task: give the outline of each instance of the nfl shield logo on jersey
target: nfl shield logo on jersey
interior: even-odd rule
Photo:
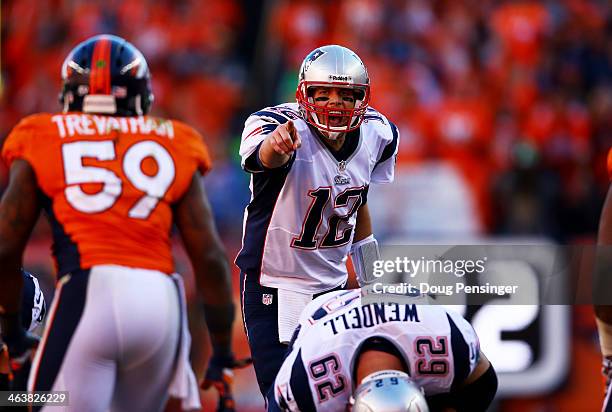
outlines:
[[[264,305],[268,305],[272,304],[273,300],[273,295],[271,294],[262,294],[262,302]]]

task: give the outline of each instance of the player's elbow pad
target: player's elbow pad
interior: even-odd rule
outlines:
[[[362,287],[373,281],[375,278],[373,271],[374,262],[380,259],[380,254],[377,241],[373,234],[361,240],[353,243],[349,253],[351,257],[359,286]]]

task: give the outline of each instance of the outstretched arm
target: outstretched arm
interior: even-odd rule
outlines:
[[[22,256],[28,239],[40,213],[37,184],[34,172],[29,163],[24,160],[19,159],[14,161],[11,167],[9,184],[0,202],[0,285],[0,317],[2,321],[3,334],[10,333],[13,327],[22,327],[18,320],[21,304],[21,290],[23,286],[23,279],[21,271]]]
[[[262,143],[258,154],[260,162],[264,167],[272,169],[280,167],[286,164],[290,159],[292,155],[301,145],[301,140],[293,122],[291,120],[278,126]]]

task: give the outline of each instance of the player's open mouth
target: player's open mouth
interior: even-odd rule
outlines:
[[[330,111],[329,114],[329,121],[330,125],[336,126],[341,125],[344,121],[344,117],[342,116],[342,112],[336,111]]]

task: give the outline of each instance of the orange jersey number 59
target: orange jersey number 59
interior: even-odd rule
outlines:
[[[112,207],[121,195],[122,191],[122,182],[120,177],[111,170],[102,167],[83,164],[83,158],[91,158],[101,161],[109,161],[117,159],[113,141],[80,141],[62,144],[62,156],[66,182],[65,195],[68,202],[74,209],[84,213],[100,213]],[[126,177],[133,186],[143,192],[143,196],[129,209],[129,217],[139,219],[147,219],[158,203],[165,195],[175,178],[175,165],[171,156],[165,148],[157,142],[148,140],[136,143],[126,150],[122,162],[122,168]],[[157,163],[157,172],[151,176],[144,173],[141,169],[141,161],[151,156]],[[94,194],[87,193],[78,185],[96,183],[103,185],[101,190]]]

